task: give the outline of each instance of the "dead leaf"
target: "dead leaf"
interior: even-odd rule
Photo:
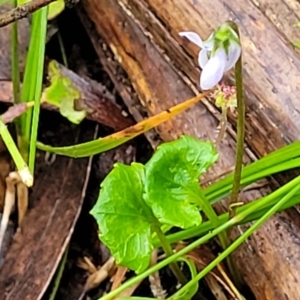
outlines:
[[[15,235],[13,242],[7,254],[0,272],[0,290],[6,292],[1,292],[0,297],[1,300],[26,299],[36,300],[41,298],[49,284],[64,253],[72,235],[76,221],[79,215],[86,190],[91,161],[91,157],[77,160],[64,157],[57,157],[55,162],[51,165],[44,164],[43,155],[39,155],[37,162],[36,171],[37,176],[30,200],[32,208],[28,212],[23,221],[20,229]],[[80,128],[76,128],[62,139],[68,139],[70,143],[75,143],[86,138],[94,139],[94,133],[90,131],[79,132]],[[58,131],[55,135],[59,136]]]
[[[110,257],[108,261],[96,272],[90,275],[87,280],[84,289],[84,291],[87,292],[99,286],[109,275],[113,270],[115,267],[115,261],[113,257]]]

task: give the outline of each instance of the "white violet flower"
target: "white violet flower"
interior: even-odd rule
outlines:
[[[180,32],[179,35],[188,39],[201,48],[201,49],[198,55],[198,63],[202,70],[200,78],[200,86],[202,90],[207,90],[212,88],[220,82],[225,72],[231,69],[235,65],[241,54],[241,46],[237,33],[226,23],[215,30],[206,41],[203,41],[197,33],[193,32]]]

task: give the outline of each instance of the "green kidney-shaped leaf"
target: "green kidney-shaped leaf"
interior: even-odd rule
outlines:
[[[202,141],[189,136],[184,136],[175,141],[163,144],[159,146],[156,152],[146,165],[145,191],[146,189],[145,200],[152,209],[153,212],[160,222],[183,228],[187,228],[201,223],[201,217],[196,204],[199,203],[197,199],[199,191],[199,177],[218,159],[218,154],[211,143]]]
[[[120,164],[116,164],[114,168],[105,179],[101,185],[100,193],[97,201],[91,212],[91,213],[96,220],[100,231],[100,239],[110,250],[118,264],[125,266],[139,273],[146,269],[149,265],[151,253],[153,248],[151,242],[151,226],[153,222],[157,222],[152,212],[143,199],[144,166],[140,164],[135,163],[130,166]]]

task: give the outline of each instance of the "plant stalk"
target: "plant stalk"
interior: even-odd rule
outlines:
[[[178,259],[202,244],[211,239],[221,232],[241,222],[253,212],[253,207],[249,207],[248,209],[238,214],[233,218],[224,223],[217,228],[210,231],[204,236],[201,237],[184,248],[175,253],[171,256],[151,267],[142,273],[128,280],[116,289],[101,297],[101,300],[111,300],[123,291],[135,284],[146,278],[150,275],[174,261]],[[238,246],[247,239],[250,234],[255,230],[273,214],[282,207],[299,191],[300,183],[300,175],[289,183],[288,190],[289,192],[278,201],[274,206],[240,237],[227,249],[204,269],[196,276],[198,282],[200,273],[201,273],[201,278],[205,276],[212,268],[218,264],[231,252]],[[188,284],[194,284],[193,278]]]
[[[238,114],[237,119],[237,135],[236,158],[236,162],[234,174],[234,178],[231,196],[228,209],[229,211],[229,216],[232,218],[235,214],[236,206],[232,206],[238,202],[238,196],[240,188],[240,184],[242,168],[243,160],[244,149],[245,127],[245,108],[243,90],[243,83],[242,60],[242,54],[241,54],[235,66],[236,92],[237,90],[237,110]],[[239,31],[237,25],[233,22],[229,23],[239,37]]]
[[[155,225],[157,226],[153,226],[153,229],[161,243],[161,245],[167,257],[169,257],[173,255],[173,251],[171,246],[166,237],[162,231],[159,225]],[[188,281],[184,274],[183,274],[181,270],[176,262],[174,262],[169,265],[171,270],[177,279],[181,284],[186,284]]]
[[[238,197],[240,189],[241,183],[240,185],[242,169],[244,149],[245,127],[245,108],[243,92],[243,84],[242,61],[242,52],[235,66],[235,74],[237,97],[237,110],[238,114],[237,119],[237,134],[236,157],[236,162],[235,166],[233,183],[231,195],[228,206],[229,218],[233,218],[235,215],[237,206],[233,205],[238,202]],[[231,256],[228,256],[226,260],[229,270],[233,277],[235,284],[240,287],[243,285],[243,281]],[[235,22],[228,22],[232,29],[237,33],[238,39],[240,38],[239,31],[238,27]],[[227,232],[227,248],[229,245],[231,228]]]
[[[249,228],[238,238],[223,252],[214,260],[200,272],[190,281],[181,289],[174,295],[170,299],[176,299],[177,294],[183,293],[184,291],[188,290],[198,281],[211,271],[215,267],[225,258],[227,257],[238,247],[256,230],[272,216],[282,206],[292,197],[299,191],[300,187],[300,178],[299,175],[296,179],[297,183],[292,190],[291,190],[279,201],[270,209],[258,220]],[[237,216],[229,220],[234,222],[234,219],[239,219],[237,214]]]

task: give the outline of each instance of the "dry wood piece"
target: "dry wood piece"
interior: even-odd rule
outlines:
[[[125,128],[134,124],[131,119],[123,115],[122,110],[115,102],[115,97],[109,92],[105,86],[91,79],[87,78],[82,78],[72,71],[68,69],[62,65],[56,62],[56,65],[59,69],[62,74],[71,80],[72,84],[77,88],[81,96],[80,99],[75,100],[75,109],[79,110],[83,110],[87,111],[87,118],[110,127],[117,131]]]
[[[248,149],[244,162],[250,162],[249,157],[262,156],[300,137],[300,115],[298,94],[300,62],[299,57],[285,41],[283,35],[253,3],[245,0],[214,1],[146,0],[88,0],[82,0],[83,5],[98,31],[113,52],[116,58],[129,77],[142,103],[151,115],[193,96],[192,90],[197,90],[199,75],[196,65],[198,49],[178,36],[178,32],[184,30],[197,31],[202,37],[208,37],[212,30],[231,17],[237,21],[241,28],[243,46],[247,103],[247,143],[252,152]],[[300,225],[298,212],[294,208],[275,216],[269,221],[235,252],[235,257],[244,279],[258,299],[298,299],[300,292],[300,250],[298,244],[300,236]],[[203,139],[213,140],[220,114],[209,101],[203,101],[188,111],[160,126],[157,131],[164,140],[174,139],[182,134],[190,134]],[[234,165],[234,131],[229,127],[230,137],[219,147],[220,161],[211,169],[216,175]],[[271,191],[269,186],[259,189],[242,193],[242,201],[249,201]],[[247,226],[238,228],[243,230]],[[232,117],[231,122],[235,123]]]
[[[10,25],[0,29],[0,91],[0,99],[2,100],[4,94],[6,93],[3,90],[4,87],[8,87],[2,85],[2,81],[7,81],[11,80],[11,39],[12,25]],[[18,22],[18,38],[19,46],[18,44],[19,52],[19,65],[21,73],[23,72],[24,68],[27,51],[29,42],[30,34],[30,27],[28,19],[23,19]],[[3,13],[12,7],[9,5],[0,5],[0,13]]]
[[[143,116],[145,113],[142,106],[138,99],[138,96],[134,90],[130,81],[124,70],[120,67],[119,63],[115,60],[113,54],[108,47],[99,34],[95,29],[92,23],[82,8],[78,6],[77,12],[88,34],[90,39],[94,46],[102,66],[105,71],[109,76],[113,83],[115,88],[128,108],[129,111],[136,121],[139,122],[143,120]],[[145,133],[145,135],[151,145],[154,149],[158,146],[161,141],[159,136],[154,129],[153,129]]]
[[[0,272],[0,300],[19,299],[40,299],[49,284],[70,240],[73,230],[81,209],[83,199],[85,194],[90,167],[91,159],[72,159],[65,157],[57,157],[55,162],[50,165],[41,163],[43,156],[40,156],[36,172],[37,176],[33,192],[30,198],[33,207],[29,211],[22,223],[21,227],[14,237],[13,242],[6,256]],[[85,131],[81,133],[77,133],[68,135],[74,139],[68,142],[74,143],[80,141],[93,138],[93,133]]]
[[[133,120],[125,116],[121,108],[116,104],[114,96],[102,84],[90,79],[86,77],[81,77],[74,72],[61,65],[56,62],[58,69],[71,80],[72,84],[78,89],[81,95],[81,99],[76,100],[75,105],[77,110],[87,110],[87,118],[110,127],[116,131],[123,129],[133,124]],[[12,92],[10,57],[11,26],[0,29],[0,102],[13,102],[13,90]],[[24,66],[29,38],[29,23],[27,19],[19,20],[19,33],[20,65],[20,69],[23,70]],[[54,110],[58,110],[58,108],[52,105],[43,104],[43,108]],[[8,9],[7,6],[0,6],[0,12],[3,12]]]
[[[17,104],[8,108],[8,110],[0,116],[3,123],[6,124],[11,122],[16,118],[23,114],[27,109],[28,107],[26,103],[20,103],[18,104]]]
[[[133,125],[133,120],[125,115],[120,107],[116,104],[114,96],[100,83],[88,78],[82,78],[72,71],[61,65],[56,62],[56,64],[62,74],[68,78],[80,93],[80,99],[75,99],[75,110],[85,110],[87,113],[87,118],[94,121],[112,128],[116,131],[118,131],[130,126]],[[2,81],[0,84],[0,101],[11,103],[13,100],[12,87],[12,83],[8,81]],[[42,103],[42,108],[58,111],[58,107],[46,103]],[[16,106],[13,110],[17,110]]]
[[[57,1],[55,0],[34,0],[30,2],[23,5],[18,6],[15,8],[0,15],[0,27],[6,26],[7,25],[11,23],[26,17],[30,14],[45,6],[46,6],[52,2]]]

